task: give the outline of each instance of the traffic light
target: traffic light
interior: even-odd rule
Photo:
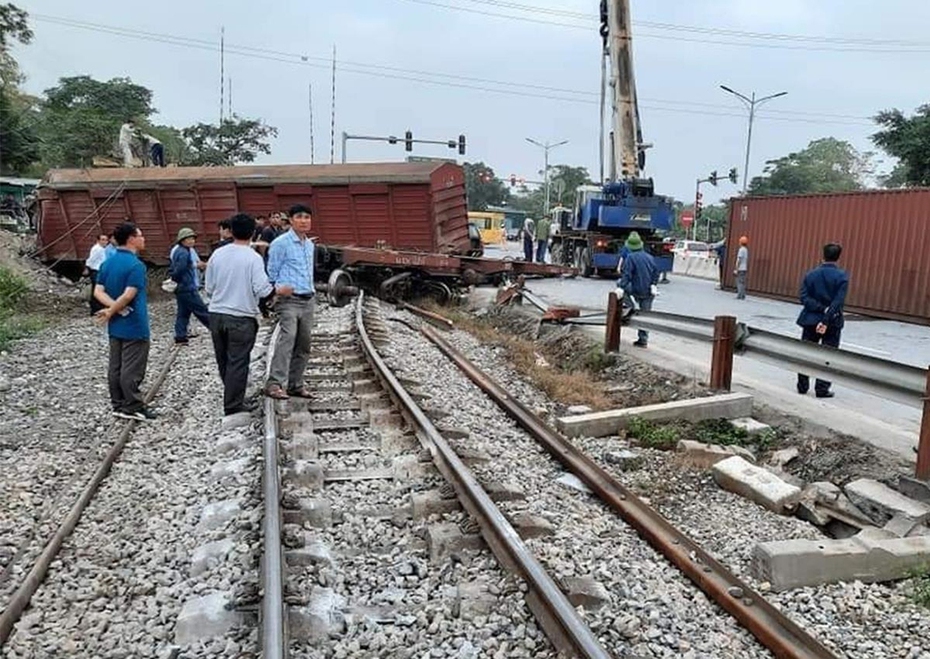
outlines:
[[[510,177],[510,185],[511,187],[515,187],[516,185],[516,176],[512,174]]]
[[[461,155],[465,155],[466,151],[466,140],[465,135],[460,134],[458,138],[458,153]]]
[[[695,208],[694,213],[695,220],[700,219],[702,215],[702,193],[698,192],[696,196]]]
[[[730,169],[728,176],[729,181],[734,184],[737,184],[738,180],[738,175],[736,167]]]
[[[413,151],[413,136],[412,131],[407,130],[405,136],[405,150],[409,152]]]
[[[708,180],[712,185],[717,186],[718,180],[718,175],[716,170],[712,171]]]
[[[393,145],[397,143],[398,139],[396,136],[391,135],[391,136],[388,137],[388,142]]]

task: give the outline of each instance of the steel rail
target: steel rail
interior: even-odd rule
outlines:
[[[422,327],[421,332],[431,341],[477,385],[553,456],[578,477],[642,536],[719,605],[731,615],[777,657],[788,659],[823,659],[836,657],[827,648],[779,611],[692,540],[610,475],[592,459],[552,429],[429,327]]]
[[[50,565],[60,550],[64,542],[76,527],[82,515],[126,445],[138,421],[131,420],[123,429],[69,511],[47,543],[23,581],[12,595],[7,605],[0,615],[0,648],[7,641],[16,623],[47,574]],[[144,398],[144,405],[150,404],[166,379],[178,353],[178,348],[174,346],[169,353],[167,360]]]
[[[283,568],[281,534],[280,484],[277,427],[274,398],[266,397],[264,403],[263,474],[263,495],[265,507],[263,522],[263,549],[262,572],[263,593],[261,612],[261,642],[263,659],[285,659],[288,654],[286,615],[283,593]],[[270,372],[276,341],[281,328],[277,325],[271,336],[266,354],[266,378]]]
[[[391,371],[376,349],[365,327],[363,315],[364,294],[359,294],[356,312],[356,325],[365,354],[376,375],[399,407],[430,453],[440,472],[454,488],[463,506],[478,523],[485,540],[501,564],[522,577],[529,587],[527,601],[537,618],[541,627],[557,649],[573,657],[609,659],[610,655],[600,644],[564,594],[522,541],[519,535],[459,457]]]
[[[443,316],[413,305],[402,300],[397,302],[397,308],[406,310],[427,320],[446,330],[450,330],[454,328],[453,321]]]

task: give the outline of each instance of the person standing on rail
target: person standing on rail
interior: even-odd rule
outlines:
[[[314,264],[314,244],[307,235],[312,225],[311,209],[299,204],[289,208],[291,229],[274,240],[268,248],[267,272],[269,279],[276,285],[278,295],[275,305],[279,320],[279,334],[265,390],[267,396],[278,399],[286,399],[291,395],[309,399],[312,394],[304,383],[304,374],[310,354],[311,332],[315,309]]]
[[[748,236],[741,236],[739,240],[739,248],[737,253],[734,273],[736,278],[737,300],[743,300],[746,298],[746,286],[747,282],[749,253],[748,246]]]
[[[849,283],[849,275],[836,265],[842,252],[841,244],[831,243],[823,246],[823,263],[806,274],[801,284],[800,299],[803,308],[796,323],[802,328],[802,340],[835,348],[839,346],[844,322],[843,310]],[[831,382],[817,379],[815,383],[815,395],[819,398],[832,398],[835,394],[830,390]],[[810,379],[807,375],[798,374],[797,387],[798,392],[803,395],[809,391]]]
[[[644,250],[644,244],[637,231],[633,231],[629,235],[624,246],[630,251],[623,259],[621,277],[618,283],[620,297],[629,296],[637,303],[641,311],[650,311],[656,294],[659,275],[653,256]],[[647,348],[649,336],[648,331],[639,329],[637,340],[632,344],[637,347]]]
[[[114,416],[126,419],[144,421],[156,418],[156,414],[146,407],[140,389],[147,367],[150,344],[150,330],[147,306],[146,286],[147,282],[145,266],[137,255],[146,245],[141,231],[133,223],[127,222],[116,227],[114,234],[117,245],[116,253],[104,261],[98,273],[94,296],[104,307],[96,316],[107,324],[109,337],[109,361],[108,374],[109,392]]]
[[[524,253],[524,260],[529,263],[533,261],[533,257],[535,233],[535,224],[533,218],[525,218],[522,230],[522,234]]]
[[[535,229],[536,251],[536,262],[540,263],[544,263],[550,235],[551,223],[548,217],[544,217],[537,222]]]
[[[97,274],[102,264],[106,258],[106,247],[108,246],[110,238],[105,234],[100,234],[97,240],[90,250],[89,255],[85,262],[84,275],[89,277],[91,284],[91,290],[89,303],[91,315],[94,315],[104,307],[96,300],[94,288],[96,288]]]
[[[224,388],[224,415],[253,410],[245,401],[251,351],[255,343],[258,326],[259,302],[270,298],[275,290],[266,275],[263,260],[249,245],[255,230],[255,221],[248,214],[236,214],[229,221],[233,242],[215,251],[208,261],[205,277],[205,290],[209,298],[209,318],[215,356]],[[281,286],[282,295],[291,292],[287,286]]]
[[[177,283],[175,294],[177,305],[177,312],[175,326],[175,345],[187,345],[189,339],[188,328],[191,315],[196,316],[206,328],[210,328],[208,309],[198,293],[199,285],[198,269],[205,266],[193,250],[197,235],[191,228],[182,228],[178,233],[176,245],[171,254],[171,261],[168,274],[171,279]]]

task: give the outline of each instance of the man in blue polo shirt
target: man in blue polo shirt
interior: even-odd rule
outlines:
[[[116,252],[103,262],[98,273],[94,296],[104,308],[96,315],[107,323],[110,347],[108,378],[110,397],[115,417],[143,421],[155,418],[155,414],[145,407],[140,387],[146,372],[150,342],[150,332],[146,294],[146,267],[136,255],[145,248],[145,241],[141,231],[134,224],[127,222],[118,226],[114,232]]]
[[[314,264],[314,244],[308,236],[312,223],[311,211],[307,206],[297,204],[289,209],[290,230],[274,239],[268,249],[267,271],[269,280],[275,285],[278,297],[275,306],[279,319],[279,334],[265,390],[267,396],[278,399],[286,399],[291,395],[310,399],[311,393],[304,383],[304,374],[310,354],[310,339],[315,309]]]

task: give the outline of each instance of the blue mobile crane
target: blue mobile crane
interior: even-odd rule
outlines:
[[[617,270],[623,245],[631,231],[637,231],[656,260],[660,272],[671,272],[673,261],[672,244],[663,242],[661,234],[672,230],[675,214],[671,201],[666,197],[655,194],[653,180],[642,176],[645,165],[645,150],[652,145],[643,142],[634,80],[631,41],[630,0],[600,0],[601,34],[603,42],[601,103],[600,178],[604,181],[604,117],[607,85],[611,88],[612,129],[609,135],[610,173],[603,186],[580,186],[577,191],[574,209],[556,208],[552,213],[553,237],[551,251],[552,262],[575,267],[584,276],[612,276]],[[608,61],[610,77],[607,81]]]

